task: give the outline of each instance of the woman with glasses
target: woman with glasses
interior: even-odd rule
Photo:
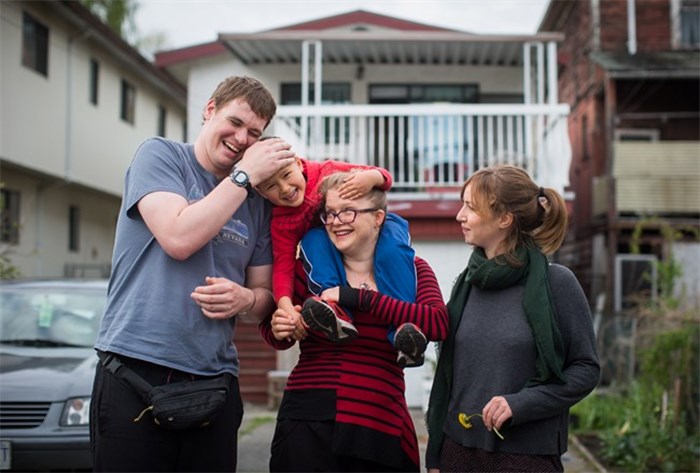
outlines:
[[[294,161],[257,186],[257,191],[273,204],[271,227],[273,262],[273,295],[278,307],[297,321],[294,338],[299,339],[306,336],[306,327],[302,322],[301,306],[292,304],[294,281],[294,267],[300,240],[312,227],[320,225],[318,218],[320,199],[318,188],[325,177],[338,172],[345,172],[346,180],[338,189],[341,196],[353,199],[362,195],[374,187],[387,191],[392,185],[392,175],[383,168],[357,165],[340,161],[328,160],[318,162],[296,156]],[[314,328],[325,333],[329,339],[340,343],[350,341],[357,333],[348,310],[332,302],[323,302],[317,297],[311,297],[305,305],[304,316],[314,324]],[[411,247],[407,222],[395,215],[388,218],[378,243],[379,262],[385,256],[398,257],[412,265],[415,253]],[[397,363],[403,367],[421,366],[424,361],[424,353],[427,341],[414,324],[405,324],[388,334],[397,351]],[[314,281],[314,294],[319,294],[325,289],[339,285],[340,274],[320,271]],[[325,266],[325,258],[315,250],[317,269]],[[414,286],[407,295],[415,296]]]
[[[378,240],[386,217],[386,192],[375,188],[363,196],[352,200],[340,197],[338,189],[347,175],[340,173],[327,177],[321,186],[321,217],[325,227],[312,229],[302,240],[301,258],[297,262],[295,285],[295,302],[304,301],[312,294],[308,287],[319,267],[311,267],[314,253],[334,256],[326,259],[326,271],[341,273],[341,281],[338,286],[324,290],[320,295],[321,301],[338,303],[352,311],[357,336],[351,342],[340,344],[330,341],[326,335],[311,328],[307,337],[299,341],[300,357],[288,380],[280,407],[271,450],[270,471],[419,471],[420,463],[417,439],[404,394],[405,386],[403,372],[395,360],[397,354],[385,335],[390,326],[414,323],[429,340],[442,340],[447,334],[447,313],[434,272],[424,260],[415,256],[411,271],[377,267]],[[279,350],[287,349],[297,342],[294,338],[295,322],[279,309],[260,325],[263,336],[270,345]],[[392,285],[415,285],[414,300],[402,300],[401,289]]]
[[[358,334],[353,324],[352,311],[342,307],[334,300],[325,300],[319,296],[327,289],[346,285],[345,272],[339,253],[330,241],[324,229],[318,229],[308,233],[301,242],[300,253],[306,271],[309,288],[313,295],[305,300],[301,314],[305,325],[327,336],[329,340],[341,343],[351,342]],[[404,301],[414,301],[416,295],[415,252],[411,246],[407,222],[396,214],[386,212],[374,253],[373,276],[378,286],[391,288],[393,296]],[[421,366],[424,362],[424,355],[427,345],[427,339],[418,326],[408,321],[397,327],[390,325],[386,336],[397,351],[396,363],[402,368]],[[375,206],[368,208],[344,208],[337,212],[323,210],[319,212],[320,221],[327,227],[337,221],[341,224],[353,224],[359,214],[386,210]],[[359,288],[369,288],[368,283],[361,282]]]

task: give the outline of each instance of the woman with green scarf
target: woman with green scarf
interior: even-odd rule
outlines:
[[[457,215],[466,243],[474,247],[466,269],[457,277],[448,305],[451,331],[439,350],[439,357],[428,409],[428,445],[425,462],[429,473],[444,471],[506,471],[529,472],[562,471],[561,455],[567,450],[569,409],[592,391],[599,381],[600,369],[588,302],[574,274],[564,266],[549,263],[547,257],[560,247],[568,227],[565,201],[554,189],[538,187],[524,170],[509,164],[480,169],[466,181],[460,193],[462,207]]]

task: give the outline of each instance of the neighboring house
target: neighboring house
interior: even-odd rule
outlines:
[[[188,85],[188,138],[196,137],[204,105],[218,82],[228,75],[251,75],[265,82],[279,103],[278,112],[268,132],[289,140],[300,155],[317,160],[329,158],[385,167],[393,173],[395,184],[390,195],[390,209],[409,219],[414,247],[434,267],[446,298],[454,279],[467,263],[469,252],[455,218],[460,207],[458,191],[465,178],[479,168],[494,162],[510,162],[526,167],[540,185],[551,186],[564,193],[568,184],[570,153],[566,124],[569,107],[557,100],[557,43],[564,39],[561,33],[541,33],[534,35],[482,35],[445,29],[363,11],[352,12],[258,33],[234,34],[220,33],[217,41],[156,54],[155,63]],[[294,357],[267,360],[261,347],[259,354],[242,354],[241,385],[248,400],[265,398],[264,381],[268,370],[289,368]],[[238,334],[252,351],[259,338],[253,326],[247,336],[243,330]],[[423,403],[422,394],[409,390],[409,402]],[[422,370],[411,369],[406,375],[420,378]],[[421,389],[419,380],[411,385]]]
[[[0,149],[0,248],[20,270],[23,276],[109,275],[116,220],[123,190],[124,174],[139,144],[147,137],[158,135],[181,140],[185,137],[186,89],[173,76],[155,67],[76,1],[1,1],[0,6]]]
[[[559,97],[571,106],[569,125],[573,154],[570,173],[571,189],[576,196],[572,206],[572,225],[567,242],[559,257],[576,272],[591,300],[603,297],[608,311],[618,312],[633,305],[630,298],[636,291],[652,289],[652,283],[643,275],[654,268],[653,260],[662,261],[671,254],[683,265],[684,276],[677,289],[686,291],[686,303],[700,306],[700,247],[698,240],[700,209],[700,5],[699,0],[613,0],[557,1],[550,2],[539,29],[563,33],[565,38],[559,49]],[[664,235],[665,228],[675,228],[678,240],[672,244]],[[641,254],[632,254],[635,242],[639,244]]]

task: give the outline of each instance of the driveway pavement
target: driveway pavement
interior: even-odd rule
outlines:
[[[246,405],[245,412],[239,435],[238,473],[260,473],[269,471],[270,446],[275,427],[276,410],[270,410],[260,406]],[[598,466],[587,459],[587,453],[584,447],[572,439],[568,452],[562,457],[565,473],[607,473]],[[427,441],[427,434],[423,419],[423,413],[419,408],[412,411],[421,452],[421,462],[424,462],[424,453]]]

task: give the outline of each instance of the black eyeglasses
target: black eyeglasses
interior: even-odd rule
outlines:
[[[329,211],[320,211],[320,218],[325,225],[329,225],[333,223],[336,217],[337,217],[340,222],[345,224],[349,224],[354,222],[358,213],[364,213],[371,212],[379,210],[378,208],[356,209],[347,208],[341,210],[337,212]]]

